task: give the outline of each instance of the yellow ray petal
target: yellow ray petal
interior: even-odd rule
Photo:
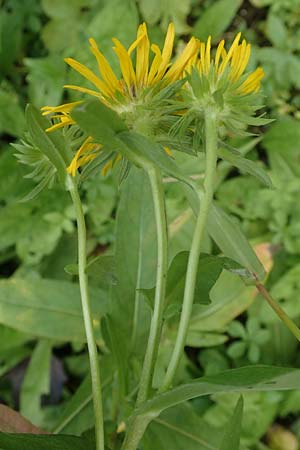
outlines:
[[[251,51],[251,47],[249,43],[248,46],[245,40],[243,40],[242,44],[237,47],[233,55],[231,63],[231,68],[232,66],[231,72],[229,76],[230,79],[234,82],[238,80],[244,71],[248,63]]]
[[[155,54],[152,63],[148,76],[148,85],[151,85],[154,81],[155,77],[162,62],[162,57],[161,52],[159,48],[156,44],[152,44],[151,47],[152,52]]]
[[[60,120],[62,121],[49,127],[44,131],[49,132],[51,132],[56,130],[60,128],[64,128],[62,127],[67,126],[77,123],[74,120],[69,117],[63,116],[61,116]]]
[[[41,111],[43,111],[42,115],[46,115],[58,112],[64,113],[65,112],[67,113],[71,111],[73,108],[82,103],[82,101],[75,101],[77,102],[73,102],[60,105],[55,107],[49,106],[45,106],[41,108]]]
[[[210,69],[211,57],[211,36],[209,36],[207,42],[205,52],[205,73],[208,74]]]
[[[262,68],[258,67],[255,71],[251,73],[241,85],[238,89],[238,92],[245,94],[246,94],[257,91],[259,89],[261,80],[264,76],[264,72]]]
[[[121,91],[120,87],[119,82],[115,74],[107,60],[104,56],[100,51],[94,39],[90,38],[89,41],[91,45],[91,50],[97,60],[98,65],[102,78],[110,92],[112,97],[116,91]]]
[[[181,78],[182,75],[186,66],[191,58],[197,53],[198,49],[198,45],[197,40],[193,37],[192,37],[181,54],[176,60],[174,64],[172,65],[166,75],[166,81],[171,82]]]
[[[220,58],[221,58],[222,52],[224,48],[225,42],[224,38],[223,41],[222,39],[218,45],[215,57],[215,66],[217,70],[218,70]]]
[[[76,153],[70,164],[67,168],[67,172],[71,174],[74,177],[78,168],[86,164],[97,156],[98,153],[91,153],[89,152],[100,150],[102,146],[98,144],[92,142],[93,139],[90,135],[83,143]]]
[[[98,77],[92,71],[82,64],[71,58],[65,58],[65,62],[84,77],[97,87],[103,95],[108,96],[110,95],[109,90],[104,82]]]
[[[245,49],[244,52],[242,60],[238,70],[236,74],[236,80],[237,80],[241,77],[245,70],[248,64],[250,58],[251,50],[251,45],[249,44],[247,44]]]
[[[175,28],[173,23],[170,23],[167,31],[163,49],[161,56],[162,56],[160,66],[158,67],[157,74],[155,78],[155,82],[157,82],[161,80],[165,73],[169,65],[173,50],[174,41],[175,37]]]
[[[147,32],[147,28],[145,23],[139,27],[138,34],[138,38],[142,37],[137,46],[136,53],[136,80],[138,86],[143,86],[147,85],[147,81],[149,66],[149,56],[150,44]]]
[[[112,168],[113,164],[113,161],[111,160],[109,160],[103,167],[101,171],[101,173],[104,177],[106,175],[108,171]]]
[[[102,94],[100,92],[96,91],[86,88],[80,86],[72,85],[64,85],[64,89],[65,88],[69,89],[74,90],[88,94],[92,96],[94,96],[98,98],[103,99],[104,98]],[[79,102],[82,103],[82,102],[83,101]]]
[[[238,45],[241,36],[241,32],[239,32],[235,38],[229,50],[219,67],[218,71],[218,75],[221,76],[223,73],[233,54],[233,53]]]
[[[124,80],[127,86],[129,93],[132,93],[134,88],[136,88],[136,78],[131,59],[128,53],[125,48],[120,42],[120,41],[114,38],[113,41],[115,45],[114,50],[119,60],[120,66]]]

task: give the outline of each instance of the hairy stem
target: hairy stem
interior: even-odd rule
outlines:
[[[104,429],[103,420],[102,397],[102,391],[101,387],[100,372],[97,347],[94,335],[93,324],[88,288],[88,281],[86,273],[86,265],[87,261],[86,250],[86,228],[84,215],[80,198],[77,188],[72,179],[70,182],[70,194],[75,208],[77,224],[78,240],[78,265],[79,279],[82,307],[85,330],[89,355],[92,386],[93,401],[95,421],[96,447],[96,450],[104,450]]]
[[[163,318],[163,312],[165,296],[167,271],[168,267],[168,253],[167,244],[168,240],[167,233],[167,227],[165,205],[163,187],[161,174],[159,169],[155,167],[148,170],[148,174],[151,186],[156,224],[157,236],[157,261],[156,284],[154,306],[146,352],[143,365],[137,401],[138,405],[148,398],[156,360],[161,333]]]
[[[216,114],[213,109],[207,109],[205,113],[205,129],[206,151],[206,166],[204,184],[204,195],[201,201],[200,210],[197,219],[195,228],[188,262],[183,302],[181,315],[175,344],[169,365],[163,382],[160,390],[165,391],[171,386],[182,355],[184,348],[194,300],[195,287],[200,254],[200,248],[207,223],[208,214],[213,199],[214,189],[214,180],[217,158],[217,137]]]

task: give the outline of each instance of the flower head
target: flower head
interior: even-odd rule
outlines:
[[[245,73],[249,60],[251,52],[251,46],[244,38],[241,43],[241,33],[238,33],[228,51],[225,48],[225,41],[221,40],[217,47],[214,56],[212,56],[211,41],[211,37],[208,38],[206,43],[202,42],[198,43],[199,49],[198,55],[193,57],[188,64],[187,70],[189,73],[189,83],[186,92],[186,100],[191,113],[196,115],[199,120],[203,114],[205,109],[209,107],[213,107],[217,113],[219,121],[224,124],[226,128],[235,132],[239,131],[247,124],[253,123],[256,119],[252,117],[255,110],[259,108],[255,94],[259,92],[261,85],[261,81],[264,75],[263,69],[259,67],[254,71],[250,73]]]
[[[89,68],[72,58],[65,58],[66,63],[90,82],[92,89],[76,85],[65,85],[66,88],[84,93],[97,98],[103,103],[120,114],[130,128],[147,136],[161,136],[168,134],[169,123],[174,121],[174,108],[169,101],[173,94],[172,89],[168,89],[170,85],[181,79],[190,60],[198,51],[198,44],[195,38],[191,38],[182,52],[173,63],[171,62],[175,33],[173,23],[169,25],[162,50],[155,44],[150,44],[146,24],[144,23],[138,27],[136,39],[127,50],[118,39],[113,39],[114,45],[113,49],[118,59],[121,74],[120,78],[115,74],[110,64],[98,47],[94,39],[89,40],[90,50],[96,59],[98,66],[99,74],[95,73]],[[42,110],[44,115],[50,115],[56,122],[47,130],[49,131],[75,124],[71,116],[71,111],[79,102],[74,102],[54,107],[45,106]],[[85,141],[77,152],[69,168],[69,172],[74,175],[78,168],[96,157],[95,149],[90,153],[90,141]]]
[[[156,44],[150,44],[146,24],[144,23],[138,27],[136,40],[130,46],[128,50],[124,47],[118,39],[112,39],[115,45],[113,49],[117,56],[122,76],[119,80],[109,63],[98,47],[94,39],[90,39],[90,50],[97,60],[100,77],[88,68],[74,59],[70,58],[65,59],[66,63],[90,82],[98,90],[91,90],[80,86],[72,85],[66,85],[64,87],[86,93],[99,98],[105,103],[109,105],[118,111],[122,112],[122,105],[131,104],[138,101],[142,97],[146,88],[152,87],[160,83],[161,88],[179,79],[182,75],[184,70],[190,59],[197,51],[197,42],[193,37],[174,63],[171,63],[175,33],[173,24],[169,24],[162,52]],[[150,53],[152,52],[154,56],[150,64]],[[135,64],[132,60],[132,56],[135,51]]]
[[[214,59],[211,56],[211,37],[208,38],[207,43],[199,43],[200,53],[198,58],[194,64],[201,77],[206,77],[210,79],[212,89],[216,90],[226,84],[229,89],[234,90],[236,94],[243,95],[258,92],[260,88],[260,82],[264,75],[263,69],[260,67],[243,79],[244,73],[248,64],[251,52],[251,44],[247,43],[245,39],[240,44],[241,33],[238,33],[227,53],[225,46],[225,41],[221,40],[217,48]]]

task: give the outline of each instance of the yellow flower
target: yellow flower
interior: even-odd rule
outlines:
[[[65,59],[66,63],[79,73],[97,88],[97,91],[74,85],[65,85],[66,88],[72,89],[95,96],[118,111],[118,105],[136,100],[146,87],[150,87],[162,81],[162,87],[182,77],[183,72],[191,57],[197,53],[197,42],[195,38],[191,39],[177,59],[172,65],[170,62],[173,50],[174,37],[175,37],[174,25],[171,23],[168,28],[162,52],[158,46],[154,44],[150,45],[146,24],[144,23],[139,26],[136,39],[130,46],[128,50],[124,47],[118,39],[112,39],[115,45],[113,49],[117,56],[122,76],[122,78],[118,79],[104,55],[100,51],[94,39],[90,39],[90,50],[97,60],[100,76],[97,75],[88,68],[74,59],[70,58]],[[154,54],[154,58],[150,65],[150,49]],[[136,52],[135,60],[134,64],[131,57],[134,51]]]
[[[75,121],[71,118],[70,113],[74,107],[82,103],[81,101],[76,101],[78,102],[73,102],[57,106],[57,107],[47,106],[41,107],[42,115],[46,116],[50,114],[52,119],[58,119],[58,122],[46,129],[47,133],[66,126],[75,124]]]
[[[181,136],[186,135],[192,128],[194,135],[195,146],[202,138],[202,128],[200,124],[204,122],[205,112],[209,109],[213,109],[218,121],[219,131],[222,135],[227,132],[242,135],[248,134],[245,130],[248,125],[257,126],[266,125],[269,121],[262,116],[253,117],[261,107],[258,93],[261,86],[261,81],[264,75],[263,69],[259,67],[251,73],[246,72],[251,52],[251,46],[244,38],[241,42],[241,33],[238,33],[229,49],[225,50],[225,41],[221,40],[214,53],[211,47],[211,36],[207,39],[206,43],[198,41],[198,54],[190,59],[186,69],[187,75],[187,82],[183,91],[183,96],[186,107],[186,112],[174,128],[175,133]]]
[[[244,95],[258,92],[260,88],[264,72],[262,68],[258,67],[255,71],[248,75],[246,79],[242,78],[248,64],[251,52],[251,45],[247,43],[245,39],[240,44],[241,33],[238,33],[227,53],[225,49],[225,42],[223,39],[218,46],[214,58],[211,57],[211,37],[208,38],[207,43],[199,42],[199,56],[193,65],[198,69],[200,75],[210,78],[214,89],[218,89],[218,85],[222,82],[226,81],[235,88],[237,94]]]
[[[113,49],[117,56],[120,68],[121,78],[117,77],[106,58],[99,49],[94,39],[89,40],[90,50],[97,60],[100,75],[96,74],[86,66],[71,58],[66,58],[65,62],[90,82],[97,90],[75,85],[65,85],[64,87],[96,97],[106,105],[119,113],[132,113],[137,105],[143,104],[143,95],[147,89],[157,86],[159,90],[181,78],[190,60],[198,51],[198,44],[195,38],[191,38],[182,52],[175,61],[171,63],[175,33],[173,24],[169,24],[162,52],[156,44],[150,44],[146,24],[144,23],[139,26],[136,39],[127,50],[118,39],[112,39],[115,45]],[[44,115],[56,114],[51,117],[57,119],[57,123],[48,128],[47,132],[75,123],[70,114],[72,110],[79,102],[73,102],[55,107],[45,106],[42,110]],[[91,138],[89,137],[77,151],[67,171],[74,176],[78,168],[96,157],[95,148],[91,154]],[[113,162],[109,161],[104,168],[104,172],[119,158],[115,158]],[[152,62],[150,62],[150,49],[153,54]],[[135,63],[132,56],[135,51]]]
[[[88,137],[83,143],[76,153],[76,154],[71,163],[67,168],[67,172],[74,176],[76,175],[76,172],[79,167],[86,164],[90,161],[91,161],[98,155],[98,151],[103,147],[99,144],[98,144],[91,142],[93,141],[92,137]]]

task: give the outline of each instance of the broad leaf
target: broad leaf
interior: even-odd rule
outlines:
[[[1,323],[34,336],[43,337],[63,341],[70,341],[85,342],[85,333],[83,323],[79,286],[70,282],[41,279],[33,280],[17,278],[6,279],[0,280],[0,321]],[[95,289],[91,289],[92,305],[94,317],[98,319],[105,314],[107,306],[107,299],[102,290]]]
[[[146,338],[149,318],[149,312],[141,291],[142,287],[151,287],[155,284],[156,264],[156,230],[150,184],[146,173],[140,169],[132,168],[129,176],[123,184],[123,188],[118,209],[117,220],[115,262],[117,284],[112,286],[112,294],[109,325],[113,349],[118,361],[119,371],[123,373],[122,380],[128,370],[128,357],[130,350],[137,352],[142,356],[144,349],[143,343]]]
[[[166,409],[196,397],[217,393],[225,392],[262,391],[287,390],[300,389],[300,369],[286,368],[267,366],[249,366],[230,370],[217,374],[196,379],[189,383],[180,386],[164,393],[158,395],[141,405],[136,414],[150,415],[148,417],[154,417],[158,415]]]

